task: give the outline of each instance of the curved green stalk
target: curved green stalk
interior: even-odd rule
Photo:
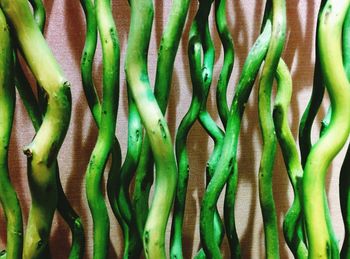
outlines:
[[[93,221],[93,258],[107,258],[109,239],[109,219],[107,209],[101,189],[102,177],[107,160],[112,149],[113,143],[115,137],[116,121],[116,116],[118,104],[119,74],[119,44],[115,25],[109,0],[96,0],[96,13],[98,29],[101,39],[103,58],[103,98],[101,106],[101,115],[97,141],[94,149],[92,152],[86,175],[86,194]]]
[[[71,100],[69,84],[65,78],[61,69],[53,56],[44,39],[32,15],[31,11],[27,2],[23,0],[10,1],[6,0],[2,0],[0,3],[5,14],[11,23],[17,36],[20,47],[29,66],[38,82],[45,90],[48,95],[48,107],[42,124],[32,142],[24,150],[30,164],[28,170],[28,177],[32,200],[24,243],[23,258],[39,258],[46,250],[48,244],[53,215],[57,205],[57,187],[55,165],[57,154],[65,136],[69,123],[71,111]]]
[[[318,43],[317,39],[315,44],[316,52],[316,56],[314,72],[313,87],[311,97],[304,112],[300,121],[299,130],[299,146],[301,154],[301,158],[302,166],[304,167],[312,146],[311,139],[311,131],[313,122],[316,116],[322,101],[324,94],[325,89],[323,80],[323,76],[321,72],[320,61],[320,55],[318,51]],[[316,31],[316,40],[318,36],[318,28],[320,25],[320,15],[323,8],[327,0],[322,0],[320,5]]]
[[[263,146],[259,170],[259,196],[264,225],[265,241],[265,252],[267,258],[279,258],[279,245],[277,219],[273,197],[272,182],[272,177],[276,146],[276,138],[271,109],[271,99],[272,85],[279,60],[284,46],[286,30],[286,9],[284,0],[272,0],[272,32],[271,39],[265,61],[259,85],[258,105],[259,117],[259,122],[262,134]]]
[[[153,18],[153,4],[151,0],[133,0],[131,3],[131,21],[125,65],[126,78],[131,90],[133,97],[149,138],[156,166],[156,178],[154,195],[143,233],[143,241],[146,258],[165,258],[165,231],[176,188],[176,164],[170,134],[165,120],[150,87],[150,84],[147,71],[147,55]]]
[[[175,58],[185,22],[190,2],[189,0],[173,0],[168,22],[163,33],[158,52],[157,68],[154,89],[154,94],[160,109],[164,115],[167,107],[171,85]],[[151,150],[149,138],[148,140],[147,134],[142,145],[141,157],[137,168],[134,192],[134,204],[137,217],[137,222],[140,234],[141,232],[142,234],[148,212],[148,205],[149,193],[153,180],[153,173],[154,161]]]
[[[329,166],[334,157],[344,145],[349,135],[350,125],[350,86],[345,73],[342,62],[342,52],[341,48],[342,30],[345,16],[350,3],[348,0],[341,1],[327,1],[321,14],[320,23],[318,34],[320,61],[326,87],[331,100],[332,112],[331,121],[323,136],[319,140],[312,148],[308,157],[305,167],[303,185],[303,203],[309,247],[309,257],[329,258],[338,258],[337,246],[329,218],[329,211],[326,200],[325,185],[325,177]]]
[[[350,147],[349,145],[341,168],[340,175],[339,184],[340,202],[344,225],[345,227],[345,235],[343,244],[341,250],[341,258],[350,258],[350,177],[348,172],[350,171]],[[343,63],[346,75],[349,81],[350,77],[350,51],[349,47],[350,41],[350,9],[348,9],[344,22],[343,26],[342,35],[342,49]]]
[[[283,224],[283,230],[286,241],[295,258],[302,258],[307,259],[308,255],[308,251],[306,246],[303,228],[303,215],[301,206],[303,169],[300,162],[297,147],[290,129],[288,125],[288,110],[292,93],[292,79],[288,68],[282,59],[280,59],[276,73],[277,84],[278,90],[276,95],[273,113],[273,118],[277,136],[282,152],[286,166],[289,178],[292,184],[294,195],[294,199],[292,204],[285,217]]]
[[[202,68],[201,63],[201,45],[198,39],[198,35],[192,35],[190,30],[188,53],[191,77],[193,89],[192,98],[189,110],[188,111],[182,120],[177,130],[175,146],[176,152],[176,156],[178,167],[178,177],[176,194],[174,204],[171,235],[170,256],[172,258],[183,258],[182,247],[182,231],[185,207],[189,169],[188,153],[186,148],[187,138],[191,129],[198,117],[201,105],[201,96],[200,85],[202,80],[201,71]]]
[[[44,5],[42,1],[43,0],[29,0],[29,1],[33,8],[33,15],[35,20],[39,27],[41,32],[43,33],[45,25],[46,17],[46,13]],[[40,110],[42,114],[46,114],[45,113],[47,106],[47,96],[46,98],[44,89],[41,86],[37,84],[37,86],[38,102],[40,106]]]
[[[229,31],[227,23],[226,12],[226,0],[215,0],[215,13],[216,27],[220,37],[224,52],[224,56],[223,65],[220,74],[219,80],[217,86],[217,91],[216,98],[219,115],[224,127],[226,127],[229,110],[227,102],[227,89],[230,77],[232,72],[234,61],[234,49],[232,37]]]
[[[135,211],[132,205],[129,193],[129,187],[140,158],[142,142],[142,123],[134,101],[131,96],[130,90],[128,86],[128,103],[129,109],[128,114],[128,144],[126,157],[120,172],[120,180],[121,182],[117,191],[117,200],[121,215],[125,221],[129,229],[128,238],[124,238],[124,258],[138,258],[142,250],[142,245],[141,236],[137,228]]]
[[[271,23],[267,22],[262,34],[259,37],[250,52],[245,62],[230,111],[228,119],[222,152],[216,167],[215,172],[207,188],[207,190],[203,198],[201,209],[201,215],[207,215],[200,220],[201,228],[208,232],[208,235],[204,235],[205,238],[208,238],[205,243],[210,245],[210,247],[203,246],[207,256],[210,258],[221,258],[220,249],[215,242],[212,235],[209,233],[214,233],[214,227],[212,223],[214,218],[215,205],[224,186],[233,169],[236,158],[238,140],[241,118],[247,101],[254,83],[257,74],[265,56],[271,36]]]
[[[0,33],[0,70],[1,68],[0,77],[0,200],[6,219],[6,233],[7,237],[6,252],[6,257],[11,258],[18,259],[22,258],[23,242],[23,233],[22,214],[18,198],[10,179],[8,164],[8,154],[15,107],[14,67],[14,63],[13,48],[10,33],[6,19],[1,9],[0,10],[0,24],[1,28]]]

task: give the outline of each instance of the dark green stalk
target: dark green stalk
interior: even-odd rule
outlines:
[[[52,54],[32,15],[31,11],[27,2],[23,0],[10,1],[6,0],[2,0],[0,3],[5,14],[11,23],[16,34],[20,47],[29,66],[38,82],[45,90],[48,95],[48,107],[42,124],[32,142],[24,150],[30,164],[28,170],[28,177],[32,198],[32,204],[30,209],[26,235],[24,242],[23,258],[40,258],[47,250],[53,215],[57,205],[57,178],[55,168],[56,164],[55,161],[60,147],[64,139],[69,123],[71,111],[71,100],[69,84],[65,78],[61,69]]]
[[[86,194],[93,221],[93,258],[107,258],[109,239],[109,218],[101,187],[104,169],[110,153],[112,149],[115,136],[117,108],[118,107],[119,73],[119,62],[120,54],[117,33],[111,9],[111,4],[109,0],[97,0],[95,4],[96,8],[97,25],[100,36],[102,48],[103,66],[103,97],[101,107],[101,115],[97,141],[94,149],[92,152],[86,175]]]
[[[160,109],[164,116],[168,103],[169,95],[171,87],[172,77],[175,59],[187,14],[190,1],[188,0],[173,0],[168,22],[163,33],[158,52],[157,68],[154,89],[154,94]],[[134,192],[134,204],[137,217],[137,222],[140,233],[142,233],[148,212],[148,205],[149,193],[153,180],[154,161],[151,150],[149,138],[146,135],[143,141],[140,161],[136,172],[136,176]]]
[[[156,180],[155,184],[154,195],[145,226],[143,236],[144,249],[146,258],[165,258],[165,230],[175,194],[176,182],[176,163],[169,131],[165,120],[150,87],[149,77],[147,71],[147,56],[153,18],[153,4],[151,0],[132,0],[131,3],[131,22],[129,34],[125,66],[126,77],[132,93],[133,98],[135,102],[148,136],[155,161],[156,169]]]
[[[134,173],[135,172],[140,158],[142,142],[142,123],[134,101],[132,99],[129,87],[128,88],[128,105],[129,109],[128,114],[128,144],[126,157],[120,172],[120,180],[121,182],[117,191],[117,200],[120,210],[121,215],[125,221],[129,229],[128,238],[124,238],[124,258],[138,258],[142,250],[142,244],[141,235],[138,230],[136,223],[136,217],[134,209],[132,205],[129,193],[129,189]]]
[[[203,198],[201,209],[201,215],[206,215],[206,217],[201,217],[200,223],[200,227],[205,230],[208,234],[202,236],[207,239],[205,243],[211,245],[208,247],[203,246],[206,255],[210,258],[221,258],[220,249],[213,239],[214,225],[209,222],[213,222],[215,210],[215,205],[224,186],[229,177],[232,172],[236,157],[238,140],[241,118],[247,101],[254,83],[255,79],[266,53],[270,39],[271,31],[271,23],[267,22],[262,34],[259,37],[250,52],[245,62],[230,111],[228,119],[222,152],[216,167],[215,172],[207,188],[207,190]]]
[[[224,56],[223,65],[220,74],[219,80],[217,86],[217,93],[216,98],[219,115],[224,127],[226,127],[229,110],[227,102],[227,89],[230,77],[232,72],[234,61],[234,49],[232,37],[229,31],[227,23],[226,12],[226,0],[215,0],[215,11],[216,27],[220,37],[222,44],[224,52]]]
[[[317,39],[315,44],[316,52],[316,56],[314,72],[313,87],[311,97],[305,110],[300,121],[299,130],[299,146],[301,154],[301,158],[302,166],[304,167],[312,146],[311,139],[311,131],[313,122],[316,116],[322,101],[324,94],[325,89],[323,80],[323,76],[321,72],[320,63],[320,55],[318,51],[318,43]],[[320,15],[323,8],[327,0],[322,0],[320,5],[317,25],[316,32],[316,39],[318,36],[318,28],[320,25]]]
[[[341,168],[340,175],[339,184],[340,202],[344,225],[345,227],[345,235],[343,244],[341,250],[341,258],[350,258],[350,178],[349,174],[350,168],[350,147],[349,145]],[[350,25],[350,9],[348,9],[344,22],[343,27],[342,36],[342,49],[343,63],[346,75],[349,81],[350,79]]]
[[[332,114],[331,121],[324,134],[312,148],[306,162],[304,173],[303,186],[303,204],[309,248],[309,256],[312,258],[316,257],[321,258],[338,258],[339,254],[335,236],[331,225],[325,190],[325,179],[329,165],[336,155],[344,145],[349,135],[350,127],[350,86],[343,67],[341,45],[343,24],[350,1],[346,0],[342,1],[327,1],[321,14],[318,34],[320,62],[325,84],[331,100]]]
[[[174,205],[171,235],[170,256],[172,258],[183,258],[182,247],[182,231],[185,207],[187,188],[189,173],[189,166],[188,153],[186,148],[187,138],[191,129],[198,117],[201,105],[201,96],[200,85],[202,80],[201,71],[202,67],[201,62],[201,51],[202,47],[197,34],[192,34],[194,30],[190,30],[188,53],[191,77],[193,89],[192,98],[189,110],[188,111],[182,120],[177,130],[175,147],[176,151],[176,156],[178,167],[178,175],[177,188]]]
[[[290,180],[293,188],[294,198],[293,202],[285,217],[283,224],[283,230],[285,239],[295,258],[302,258],[307,259],[308,255],[307,244],[306,246],[303,228],[303,215],[301,206],[302,192],[302,185],[303,169],[300,161],[296,144],[288,124],[288,110],[292,93],[292,81],[290,73],[287,66],[281,58],[280,60],[277,69],[276,77],[278,90],[276,95],[273,113],[273,118],[277,136],[281,148],[288,174]]]
[[[276,148],[276,139],[274,126],[271,109],[271,95],[273,82],[280,57],[284,46],[286,30],[286,9],[284,0],[272,0],[272,32],[271,39],[265,61],[259,85],[258,105],[259,117],[259,122],[262,134],[263,146],[259,170],[259,195],[264,225],[265,241],[265,252],[267,258],[279,258],[279,245],[277,219],[273,195],[272,182],[272,177]]]
[[[13,47],[9,28],[5,16],[0,8],[0,24],[1,28],[0,33],[0,68],[1,72],[0,73],[0,201],[5,215],[6,223],[6,235],[7,239],[6,250],[6,257],[11,258],[18,259],[22,258],[23,242],[23,233],[22,214],[18,198],[15,190],[11,183],[8,165],[8,153],[14,114],[15,106],[14,68],[14,64]]]

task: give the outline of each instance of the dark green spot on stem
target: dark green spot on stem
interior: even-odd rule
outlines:
[[[165,129],[160,119],[158,122],[158,124],[160,128],[161,134],[164,139],[168,138],[167,137]]]

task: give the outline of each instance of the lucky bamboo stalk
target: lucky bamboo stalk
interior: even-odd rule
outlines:
[[[293,187],[294,199],[292,204],[285,217],[283,224],[283,230],[285,239],[295,258],[308,258],[308,252],[304,230],[304,221],[301,204],[302,194],[302,189],[303,169],[299,157],[297,147],[290,129],[288,125],[288,109],[292,93],[292,79],[288,67],[281,58],[276,71],[277,86],[278,90],[276,95],[273,112],[273,118],[277,136],[280,145],[290,181]]]
[[[341,46],[342,30],[345,17],[350,1],[345,0],[341,1],[327,1],[321,14],[318,32],[318,49],[320,56],[320,62],[325,84],[331,101],[332,113],[330,124],[323,135],[311,149],[310,153],[307,159],[304,171],[303,190],[303,204],[309,248],[309,256],[323,258],[338,256],[337,246],[331,224],[328,206],[326,201],[325,184],[325,177],[329,166],[334,157],[338,153],[345,143],[349,135],[350,125],[350,87],[343,67]]]
[[[170,135],[167,124],[164,118],[151,89],[147,71],[147,55],[153,17],[153,3],[149,0],[130,0],[131,8],[131,22],[129,34],[125,66],[126,77],[132,93],[135,102],[148,136],[155,161],[156,169],[156,179],[153,200],[148,215],[143,234],[143,238],[144,250],[146,258],[165,258],[165,230],[175,194],[176,182],[176,164]]]
[[[13,44],[11,39],[10,30],[3,12],[0,10],[0,65],[0,201],[5,215],[6,223],[6,258],[11,258],[18,259],[22,258],[23,242],[23,233],[22,214],[19,201],[15,190],[11,183],[8,165],[8,153],[12,128],[15,106],[14,70],[14,65]]]
[[[48,244],[53,215],[57,205],[57,188],[55,162],[58,152],[63,141],[69,124],[71,108],[70,86],[44,39],[33,17],[28,3],[23,0],[10,1],[2,0],[0,3],[2,9],[13,27],[21,49],[30,68],[38,82],[44,89],[48,96],[48,105],[46,113],[41,126],[33,140],[24,150],[28,158],[28,177],[32,198],[32,204],[30,209],[28,223],[24,243],[23,258],[36,258],[41,257],[47,248]]]
[[[272,86],[278,64],[284,45],[286,33],[286,9],[284,0],[272,0],[272,33],[268,51],[266,55],[265,62],[259,84],[258,104],[259,118],[259,122],[262,134],[263,144],[259,172],[259,196],[264,225],[265,241],[265,252],[267,258],[279,258],[279,245],[277,219],[273,195],[272,182],[272,177],[276,146],[276,138],[271,109],[271,100]]]
[[[117,33],[111,8],[111,4],[109,0],[99,0],[95,1],[98,31],[100,35],[102,48],[103,70],[103,96],[101,106],[100,121],[97,141],[91,156],[88,166],[86,176],[86,194],[93,221],[93,258],[107,258],[108,253],[109,235],[109,218],[101,187],[104,169],[108,158],[112,148],[115,136],[117,109],[118,105],[119,75],[119,45]]]
[[[269,43],[271,34],[271,23],[267,22],[262,33],[257,40],[249,53],[243,68],[229,114],[227,123],[222,152],[213,176],[208,186],[202,202],[201,211],[207,211],[204,215],[208,215],[204,218],[201,218],[200,224],[207,234],[202,236],[207,239],[206,243],[210,245],[209,247],[204,247],[207,256],[211,258],[221,258],[220,248],[216,244],[213,239],[214,226],[212,224],[214,216],[214,207],[224,186],[232,171],[236,158],[238,139],[241,120],[246,103],[248,99],[256,77],[262,62],[265,57]],[[231,257],[237,255],[236,251]],[[238,257],[240,253],[238,248]]]
[[[190,0],[173,0],[171,8],[169,18],[163,33],[158,53],[156,77],[154,87],[154,94],[162,114],[165,115],[168,103],[170,90],[171,90],[173,69],[176,55],[189,7]],[[148,206],[149,192],[153,181],[154,161],[151,150],[149,138],[146,135],[143,142],[140,160],[137,168],[136,175],[134,193],[134,204],[137,217],[137,222],[139,230],[142,234],[148,211]]]

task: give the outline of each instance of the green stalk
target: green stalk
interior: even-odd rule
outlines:
[[[345,235],[343,244],[341,250],[341,258],[350,258],[350,177],[348,173],[350,170],[350,147],[349,145],[341,168],[339,182],[339,189],[341,210],[342,212],[345,229]],[[348,9],[344,22],[343,26],[342,35],[342,49],[343,63],[346,75],[349,81],[350,77],[350,51],[349,47],[350,41],[350,9]]]
[[[178,177],[176,194],[174,204],[173,216],[171,234],[170,257],[173,258],[183,258],[182,235],[182,231],[185,207],[187,188],[189,173],[189,164],[187,148],[186,147],[188,135],[191,129],[198,117],[201,105],[201,94],[200,85],[202,81],[201,71],[202,67],[201,62],[201,50],[202,48],[197,34],[192,35],[194,30],[190,30],[188,53],[191,77],[193,89],[192,98],[189,110],[188,111],[182,120],[177,130],[175,146],[178,169]]]
[[[65,78],[61,69],[52,54],[32,15],[31,11],[28,4],[25,0],[18,0],[14,1],[2,0],[0,2],[2,9],[14,28],[20,47],[29,66],[38,82],[45,90],[48,96],[48,105],[46,113],[41,126],[33,140],[24,150],[30,164],[28,170],[28,177],[32,198],[32,204],[30,209],[28,223],[24,243],[24,251],[23,258],[39,258],[45,252],[48,245],[51,226],[54,212],[57,205],[57,187],[55,165],[55,161],[60,147],[64,139],[69,123],[71,111],[71,100],[69,84]]]
[[[119,74],[119,44],[115,25],[109,0],[96,0],[96,13],[98,29],[101,38],[103,62],[103,98],[101,106],[101,115],[97,141],[94,149],[92,152],[86,175],[86,194],[93,221],[93,258],[107,258],[109,239],[109,218],[101,187],[104,169],[113,145],[115,136],[116,122],[116,116],[118,104]]]
[[[325,89],[323,80],[323,76],[321,72],[320,61],[320,55],[318,51],[318,40],[315,41],[316,54],[315,67],[314,71],[313,86],[311,97],[305,110],[300,121],[299,130],[299,146],[301,154],[301,158],[302,166],[304,167],[312,146],[311,139],[311,135],[312,125],[323,99]],[[323,8],[327,0],[322,0],[320,5],[318,18],[316,32],[316,38],[318,37],[318,28],[320,25],[320,15]]]
[[[174,66],[175,58],[184,26],[190,2],[189,0],[173,0],[168,22],[163,33],[158,52],[157,68],[154,89],[154,94],[162,114],[165,115],[168,103],[172,80],[172,75]],[[137,222],[140,233],[142,234],[148,212],[148,206],[149,192],[153,181],[154,161],[149,140],[147,134],[142,145],[141,157],[137,168],[134,192],[134,204],[137,216]]]
[[[6,219],[6,235],[7,239],[6,250],[6,257],[11,258],[18,259],[22,258],[23,242],[23,233],[22,214],[18,198],[10,179],[8,164],[8,152],[13,121],[15,106],[14,68],[14,63],[13,48],[10,33],[6,19],[1,9],[0,10],[0,24],[1,28],[0,33],[0,70],[0,126],[0,200]]]
[[[308,252],[303,229],[303,215],[301,206],[303,169],[299,159],[298,150],[292,134],[288,124],[288,110],[292,93],[292,79],[287,66],[282,59],[280,59],[276,73],[277,84],[278,90],[276,95],[273,113],[273,118],[277,136],[282,152],[290,181],[292,185],[294,194],[294,199],[292,204],[285,217],[283,224],[283,230],[285,239],[295,258],[308,258]]]
[[[225,128],[226,128],[227,120],[229,112],[227,101],[227,89],[230,77],[232,72],[234,61],[234,49],[232,37],[229,31],[227,23],[226,12],[226,0],[215,0],[215,13],[216,27],[220,37],[224,52],[224,56],[223,65],[220,74],[219,80],[217,86],[217,92],[216,96],[217,106],[220,118]]]
[[[147,55],[153,18],[153,3],[149,0],[133,0],[131,3],[131,21],[125,67],[126,77],[149,139],[156,165],[156,178],[154,195],[146,223],[143,236],[143,241],[146,258],[165,258],[165,231],[176,188],[176,164],[170,134],[165,120],[150,87],[150,84],[147,71]]]
[[[263,32],[259,37],[250,52],[245,62],[230,111],[228,119],[222,152],[220,157],[212,179],[208,185],[207,190],[203,198],[201,209],[201,215],[206,215],[206,217],[201,217],[200,222],[200,226],[205,232],[203,236],[207,241],[204,243],[211,245],[208,247],[203,246],[206,255],[210,258],[221,258],[220,249],[213,239],[214,225],[209,222],[213,222],[215,209],[215,205],[224,186],[229,177],[232,172],[236,157],[238,140],[241,118],[255,80],[257,74],[265,56],[270,39],[271,31],[271,23],[267,22],[263,31]]]
[[[312,258],[316,257],[321,258],[338,258],[337,246],[331,224],[325,190],[325,178],[329,165],[336,155],[344,145],[349,135],[350,125],[350,87],[343,67],[342,58],[341,42],[342,38],[342,29],[346,13],[350,3],[348,0],[341,1],[327,1],[321,15],[318,34],[320,61],[326,87],[331,100],[332,113],[331,122],[323,135],[312,148],[305,165],[303,185],[303,205],[305,213],[306,225],[309,247],[309,256]]]
[[[140,158],[142,142],[142,123],[134,101],[131,96],[130,89],[128,86],[128,104],[129,108],[128,123],[128,144],[126,157],[120,173],[120,180],[121,182],[117,191],[117,200],[120,210],[121,215],[125,221],[129,229],[128,238],[124,238],[124,258],[135,258],[139,257],[142,250],[142,246],[141,235],[138,230],[136,223],[136,217],[134,209],[132,205],[129,193],[129,187]]]
[[[85,243],[84,236],[84,231],[81,219],[79,215],[75,211],[70,204],[63,190],[59,176],[59,169],[57,165],[56,169],[58,198],[57,210],[69,226],[72,234],[72,241],[71,250],[68,258],[83,258]],[[34,128],[36,132],[38,131],[42,122],[42,113],[39,105],[29,83],[18,61],[16,63],[16,87]],[[44,9],[41,1],[40,0],[35,2],[37,4],[32,3],[34,11],[34,17],[42,31],[45,17],[45,9]]]
[[[265,239],[265,252],[267,258],[279,258],[279,245],[277,219],[273,197],[272,182],[272,177],[276,146],[276,138],[271,109],[271,95],[273,82],[278,63],[284,46],[286,30],[286,9],[284,0],[272,0],[272,32],[271,39],[265,61],[259,85],[258,105],[259,115],[259,122],[262,134],[263,146],[259,171],[259,195],[264,225]]]

